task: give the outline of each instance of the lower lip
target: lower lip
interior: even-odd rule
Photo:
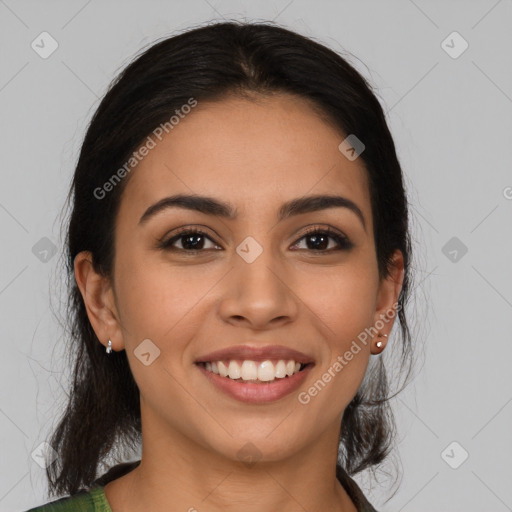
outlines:
[[[247,403],[259,404],[271,402],[278,400],[293,392],[299,387],[306,377],[313,365],[309,364],[301,371],[289,377],[274,380],[269,382],[255,383],[249,383],[241,381],[237,381],[219,375],[207,370],[200,364],[195,364],[216,388],[235,399]]]

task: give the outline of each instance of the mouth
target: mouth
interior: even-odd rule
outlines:
[[[280,399],[296,390],[304,380],[307,374],[315,364],[312,358],[298,351],[281,346],[254,347],[248,346],[239,346],[214,352],[198,358],[195,363],[201,372],[215,388],[235,399],[248,403],[266,403]]]
[[[308,366],[312,365],[312,363],[301,363],[292,359],[290,360],[278,359],[280,360],[266,360],[262,361],[248,360],[223,360],[203,362],[197,364],[202,366],[205,370],[221,377],[239,382],[256,383],[266,383],[281,379],[286,379],[302,371]]]

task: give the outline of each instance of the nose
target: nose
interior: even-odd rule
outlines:
[[[224,284],[224,292],[219,308],[219,312],[224,321],[240,326],[244,325],[252,330],[262,330],[293,322],[297,317],[300,299],[293,293],[293,280],[290,274],[274,257],[271,250],[265,250],[253,261],[249,263],[237,254],[233,255],[233,268],[228,274]]]

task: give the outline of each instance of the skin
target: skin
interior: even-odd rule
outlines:
[[[110,338],[114,351],[125,350],[140,392],[143,442],[141,466],[105,486],[106,496],[114,511],[145,510],[150,502],[152,511],[183,510],[234,511],[357,510],[335,476],[338,437],[342,414],[361,384],[371,354],[381,353],[372,339],[306,406],[299,403],[296,397],[321,377],[364,329],[374,325],[397,301],[403,278],[403,256],[397,249],[389,278],[379,280],[366,169],[361,158],[350,162],[337,147],[346,136],[326,121],[303,99],[283,94],[249,99],[231,97],[215,103],[201,103],[152,149],[129,177],[116,222],[114,280],[95,273],[89,252],[80,253],[75,260],[75,274],[92,326],[103,344]],[[202,354],[240,344],[259,346],[281,344],[301,351],[315,358],[315,365],[298,391],[270,404],[244,404],[214,388],[193,363]],[[138,221],[147,208],[162,198],[179,193],[205,195],[232,203],[240,211],[234,220],[178,208],[167,209],[141,225]],[[357,203],[363,214],[367,229],[350,209],[339,207],[301,214],[277,223],[277,213],[283,202],[313,194],[339,194]],[[158,240],[171,239],[180,226],[198,227],[207,233],[202,252],[185,255],[186,240],[175,240],[176,251],[158,249]],[[315,251],[304,231],[311,226],[338,230],[353,242],[353,249],[332,251],[337,242],[329,238],[329,246]],[[245,262],[235,249],[249,235],[263,247],[263,253],[252,263]],[[160,350],[160,356],[146,367],[133,352],[148,337]],[[248,441],[255,446],[261,459],[250,467],[239,460],[237,453]],[[381,331],[388,335],[394,322],[389,320]]]

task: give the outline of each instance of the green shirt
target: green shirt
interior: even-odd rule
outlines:
[[[42,506],[30,509],[28,512],[112,512],[104,492],[104,486],[93,486],[89,492],[83,491],[71,497],[64,497],[62,498]]]
[[[89,492],[83,491],[71,497],[65,497],[42,506],[31,509],[25,512],[112,512],[104,492],[104,486],[94,485]],[[374,508],[368,501],[354,480],[345,475],[346,481],[342,482],[343,486],[354,503],[358,512],[377,512]]]

